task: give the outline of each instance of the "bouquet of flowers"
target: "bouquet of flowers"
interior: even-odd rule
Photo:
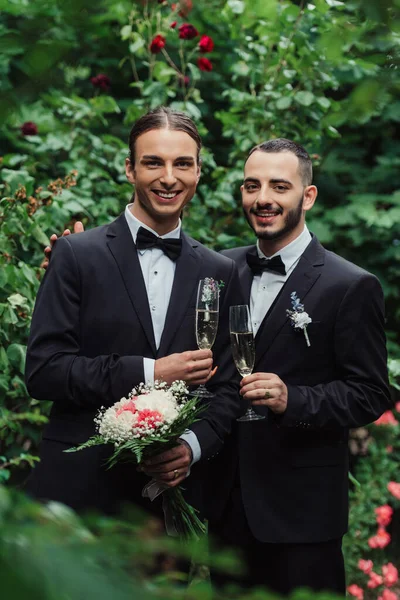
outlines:
[[[197,398],[189,398],[186,383],[177,379],[169,386],[164,382],[156,382],[152,385],[141,384],[132,390],[127,398],[123,398],[107,409],[102,407],[95,418],[96,428],[98,433],[81,445],[65,451],[74,452],[98,445],[112,444],[115,448],[108,462],[110,468],[121,461],[140,464],[142,460],[158,454],[175,446],[179,437],[196,419],[203,407],[197,407]],[[205,533],[205,525],[197,516],[197,511],[185,501],[180,487],[162,489],[157,489],[163,492],[164,507],[166,514],[171,515],[172,523],[169,528],[176,531],[181,536],[187,538]]]

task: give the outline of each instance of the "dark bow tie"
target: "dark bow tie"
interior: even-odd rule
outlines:
[[[182,239],[166,238],[164,239],[155,235],[151,232],[144,228],[140,227],[137,234],[136,242],[136,246],[138,250],[150,249],[155,247],[159,248],[165,253],[167,257],[174,261],[180,256],[182,247]]]
[[[279,254],[271,259],[262,258],[249,252],[246,256],[247,263],[254,275],[259,275],[265,270],[272,271],[286,276],[286,271],[285,266]]]

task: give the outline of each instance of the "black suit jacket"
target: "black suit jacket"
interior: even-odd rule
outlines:
[[[229,445],[213,462],[214,475],[212,479],[213,501],[209,514],[213,522],[221,518],[230,490],[239,482],[247,520],[254,536],[260,541],[276,543],[296,543],[317,542],[339,537],[346,531],[348,510],[348,429],[364,425],[377,419],[390,405],[387,374],[384,326],[384,303],[381,287],[376,277],[323,248],[314,236],[261,325],[256,337],[256,360],[254,372],[275,372],[288,386],[288,403],[286,412],[278,418],[264,406],[255,409],[267,417],[261,421],[238,423]],[[311,345],[307,347],[303,332],[295,331],[285,311],[292,308],[290,294],[295,290],[313,321],[307,328]],[[256,252],[256,246],[249,246],[223,252],[237,263],[242,287],[249,304],[252,276],[246,261],[247,251]]]
[[[214,348],[214,363],[219,367],[209,386],[216,394],[203,416],[192,428],[200,443],[203,460],[213,457],[221,448],[234,420],[242,410],[237,392],[238,379],[229,351],[228,306],[240,302],[237,268],[231,260],[211,251],[182,233],[182,255],[178,258],[171,296],[160,346],[156,350],[148,299],[136,250],[124,214],[111,224],[77,235],[59,239],[54,249],[49,267],[40,287],[33,316],[26,361],[26,382],[29,393],[35,398],[52,401],[50,421],[44,430],[40,463],[33,473],[29,487],[34,496],[59,500],[78,509],[92,506],[112,512],[121,501],[130,500],[140,503],[140,489],[148,479],[138,473],[132,465],[122,465],[106,471],[103,464],[108,451],[98,447],[76,454],[66,454],[61,452],[67,447],[81,443],[95,432],[93,418],[100,407],[109,406],[128,394],[132,387],[144,380],[143,357],[156,358],[197,348],[195,336],[195,308],[198,279],[209,277],[226,282],[221,294],[219,330]]]

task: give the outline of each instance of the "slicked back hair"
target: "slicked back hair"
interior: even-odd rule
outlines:
[[[195,141],[197,148],[197,161],[200,165],[200,152],[202,145],[201,137],[194,122],[185,113],[162,106],[150,111],[137,120],[130,131],[129,140],[129,160],[133,166],[135,159],[135,144],[139,136],[149,131],[157,129],[167,129],[181,131],[186,133]]]
[[[304,186],[308,186],[312,184],[313,174],[312,162],[308,153],[302,146],[293,141],[283,138],[278,138],[264,142],[254,147],[249,153],[248,158],[256,151],[260,151],[268,153],[292,152],[298,159],[299,163],[299,172]]]

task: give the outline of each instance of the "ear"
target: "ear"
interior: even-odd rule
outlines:
[[[318,191],[316,186],[312,185],[306,187],[304,191],[303,204],[303,210],[306,211],[310,210],[313,206],[317,197]]]
[[[129,182],[134,185],[136,177],[135,176],[135,171],[133,166],[129,158],[126,158],[125,163],[125,170],[126,176]]]
[[[201,175],[201,162],[197,167],[196,184],[196,186],[199,182]]]

